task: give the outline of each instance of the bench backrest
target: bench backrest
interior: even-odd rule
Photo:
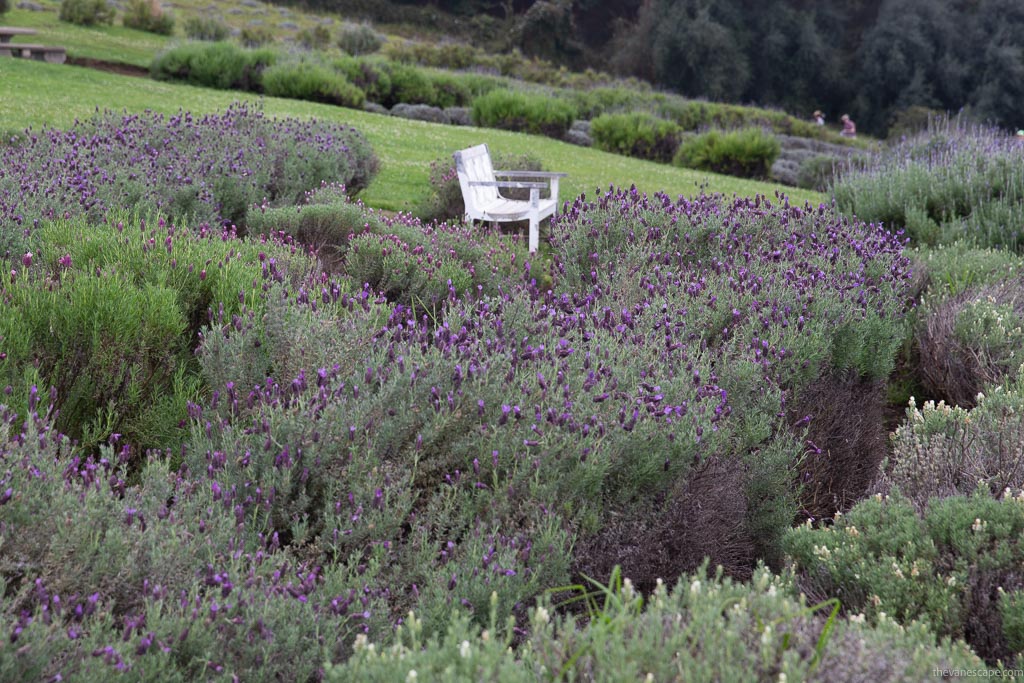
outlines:
[[[498,191],[496,186],[469,186],[470,181],[494,181],[495,177],[491,159],[487,145],[483,144],[453,153],[463,198],[466,204],[467,213],[478,207],[484,206],[498,199]]]

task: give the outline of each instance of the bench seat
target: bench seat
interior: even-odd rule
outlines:
[[[66,61],[66,48],[58,46],[50,46],[35,44],[11,43],[2,43],[0,46],[0,56],[29,58],[52,63],[61,64]]]

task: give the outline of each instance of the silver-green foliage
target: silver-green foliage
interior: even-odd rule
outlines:
[[[1009,490],[997,497],[981,483],[974,494],[932,498],[921,512],[902,494],[877,495],[856,505],[847,515],[838,516],[832,525],[814,529],[809,524],[787,533],[782,545],[800,576],[800,588],[811,595],[828,595],[840,598],[846,610],[873,625],[892,618],[909,628],[915,621],[926,624],[939,636],[966,640],[989,664],[1003,663],[1011,666],[1021,656],[1019,625],[1024,618],[1019,567],[1024,557],[1018,542],[1024,530],[1024,495]]]
[[[343,665],[327,666],[327,681],[357,680],[375,682],[426,680],[450,683],[568,680],[613,682],[640,681],[704,682],[734,680],[836,681],[925,679],[935,668],[977,668],[982,663],[961,643],[937,642],[921,623],[904,627],[885,617],[873,624],[837,618],[839,602],[833,599],[813,605],[804,595],[798,595],[791,576],[758,568],[749,584],[735,582],[705,569],[683,578],[672,588],[661,582],[651,595],[643,596],[616,573],[608,586],[593,581],[587,588],[576,586],[576,597],[586,599],[588,619],[558,613],[547,595],[530,612],[530,633],[513,649],[512,623],[503,623],[493,612],[489,624],[482,629],[457,612],[445,633],[427,636],[418,617],[412,612],[390,642],[358,639],[352,657]]]

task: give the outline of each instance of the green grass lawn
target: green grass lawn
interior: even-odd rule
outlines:
[[[184,23],[188,18],[199,16],[218,19],[234,29],[259,26],[270,28],[279,44],[294,41],[301,30],[322,24],[332,28],[338,26],[344,19],[335,15],[330,17],[305,13],[300,10],[269,4],[243,4],[237,0],[175,0],[168,11],[175,19],[173,36],[162,36],[122,27],[122,12],[116,16],[112,26],[83,27],[60,21],[58,17],[60,2],[56,0],[33,0],[43,7],[43,11],[32,11],[12,8],[18,0],[11,0],[12,9],[0,18],[1,25],[36,29],[38,35],[19,38],[14,42],[39,43],[66,46],[69,57],[97,59],[149,68],[155,54],[169,46],[185,40]]]
[[[200,88],[112,74],[85,68],[15,59],[1,59],[0,64],[0,129],[11,130],[48,126],[63,128],[102,109],[173,113],[183,109],[199,114],[220,110],[237,100],[258,102],[269,116],[313,117],[352,125],[367,135],[381,160],[381,173],[361,197],[368,205],[389,210],[410,210],[429,193],[429,164],[459,149],[484,142],[496,151],[519,154],[528,153],[541,159],[546,169],[568,172],[560,197],[564,200],[613,185],[628,187],[634,184],[645,192],[665,191],[672,195],[694,195],[703,186],[709,191],[750,196],[760,193],[774,195],[777,185],[676,168],[602,152],[545,138],[491,129],[449,126],[408,120],[327,105]],[[792,188],[784,189],[792,201],[817,203],[827,200],[823,194]]]
[[[42,3],[44,11],[33,11],[13,9],[0,18],[1,25],[36,29],[37,35],[21,37],[13,42],[34,43],[65,46],[69,57],[88,58],[123,63],[148,68],[155,54],[167,45],[169,38],[127,28],[120,25],[120,17],[115,21],[116,25],[86,27],[58,21],[59,2]]]

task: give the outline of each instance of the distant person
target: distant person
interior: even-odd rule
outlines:
[[[823,112],[816,110],[813,114],[813,118],[817,126],[824,126],[825,122],[825,118]]]
[[[856,126],[854,122],[847,114],[842,114],[841,120],[843,127],[840,134],[845,137],[856,138]]]

